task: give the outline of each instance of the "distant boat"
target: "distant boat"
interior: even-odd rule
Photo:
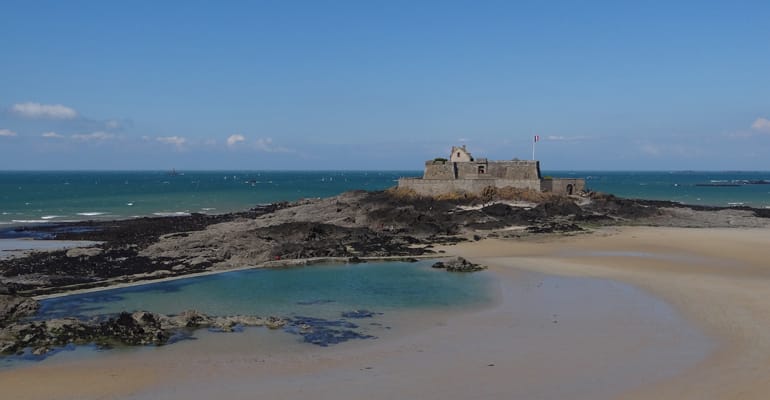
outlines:
[[[167,173],[170,176],[176,176],[183,175],[185,174],[176,171],[175,168],[171,168],[173,169]]]

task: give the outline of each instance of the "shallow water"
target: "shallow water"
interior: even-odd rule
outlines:
[[[713,348],[713,343],[667,303],[627,284],[601,279],[551,276],[534,273],[521,273],[514,279],[496,279],[491,291],[498,294],[496,305],[471,311],[426,313],[412,310],[382,317],[393,330],[386,334],[382,342],[361,342],[340,348],[340,353],[312,351],[308,353],[290,344],[265,346],[266,342],[276,344],[277,337],[269,338],[263,333],[250,332],[225,343],[214,336],[208,336],[195,343],[186,343],[154,353],[149,359],[161,362],[207,360],[211,357],[222,364],[206,372],[203,378],[181,382],[174,380],[127,397],[131,399],[206,399],[225,395],[234,399],[249,399],[257,392],[264,398],[296,398],[306,395],[302,388],[311,385],[314,398],[368,398],[375,399],[408,398],[444,399],[449,398],[542,398],[611,399],[628,390],[673,376],[703,360]],[[322,364],[308,372],[266,376],[264,370],[254,366],[251,372],[229,373],[225,365],[247,366],[250,360],[268,355],[278,364],[302,362],[338,354],[342,365]],[[371,372],[363,370],[361,366],[371,366]],[[409,341],[398,340],[408,334]]]
[[[310,316],[324,318],[340,317],[341,313],[361,309],[368,309],[377,312],[414,308],[448,307],[482,303],[489,300],[487,275],[483,273],[467,274],[447,272],[431,268],[432,261],[411,262],[385,262],[336,265],[319,265],[273,269],[259,269],[236,271],[131,287],[68,296],[44,300],[39,315],[43,317],[74,315],[85,317],[128,311],[146,310],[166,314],[175,314],[191,308],[208,314],[221,315],[245,314],[265,316]]]
[[[431,260],[412,263],[403,262],[321,265],[273,269],[258,269],[237,271],[59,297],[41,301],[41,307],[35,319],[76,316],[81,318],[102,317],[125,311],[130,312],[144,310],[165,314],[177,314],[183,311],[193,309],[212,315],[243,315],[276,316],[289,318],[291,322],[283,331],[295,335],[294,339],[324,346],[354,339],[372,339],[391,328],[382,322],[382,316],[409,310],[441,310],[482,305],[490,302],[494,295],[489,289],[490,282],[489,275],[484,273],[452,273],[431,268]],[[54,357],[77,357],[93,353],[95,349],[86,347],[58,353]],[[21,362],[42,360],[29,354],[22,357],[4,358],[1,363],[10,368]],[[314,326],[312,334],[305,334],[297,327],[304,324]]]

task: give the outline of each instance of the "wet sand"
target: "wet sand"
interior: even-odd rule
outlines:
[[[392,319],[393,332],[376,340],[353,342],[329,348],[319,348],[294,342],[290,335],[255,333],[228,335],[204,335],[200,340],[154,349],[108,353],[94,358],[64,357],[0,373],[0,386],[11,399],[69,398],[202,399],[225,396],[232,399],[271,398],[417,398],[432,399],[563,398],[582,399],[627,398],[687,398],[692,399],[765,398],[770,389],[770,284],[768,230],[734,229],[616,228],[593,234],[522,241],[487,240],[444,248],[448,251],[488,265],[498,282],[499,300],[483,309],[406,313]]]
[[[498,268],[516,267],[538,272],[565,276],[598,277],[630,283],[663,299],[710,336],[717,346],[705,360],[675,376],[628,391],[621,398],[632,399],[766,399],[770,390],[770,265],[770,232],[766,229],[705,229],[640,227],[636,228],[612,228],[592,235],[527,242],[488,241],[461,245],[453,250],[478,262],[485,262]]]

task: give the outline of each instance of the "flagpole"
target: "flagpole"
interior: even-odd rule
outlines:
[[[536,141],[535,137],[533,137],[532,150],[532,159],[534,162],[535,158],[535,147]]]

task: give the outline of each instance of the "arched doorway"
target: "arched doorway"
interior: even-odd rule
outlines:
[[[566,187],[566,191],[568,195],[572,195],[573,193],[574,188],[572,184],[568,184]]]

